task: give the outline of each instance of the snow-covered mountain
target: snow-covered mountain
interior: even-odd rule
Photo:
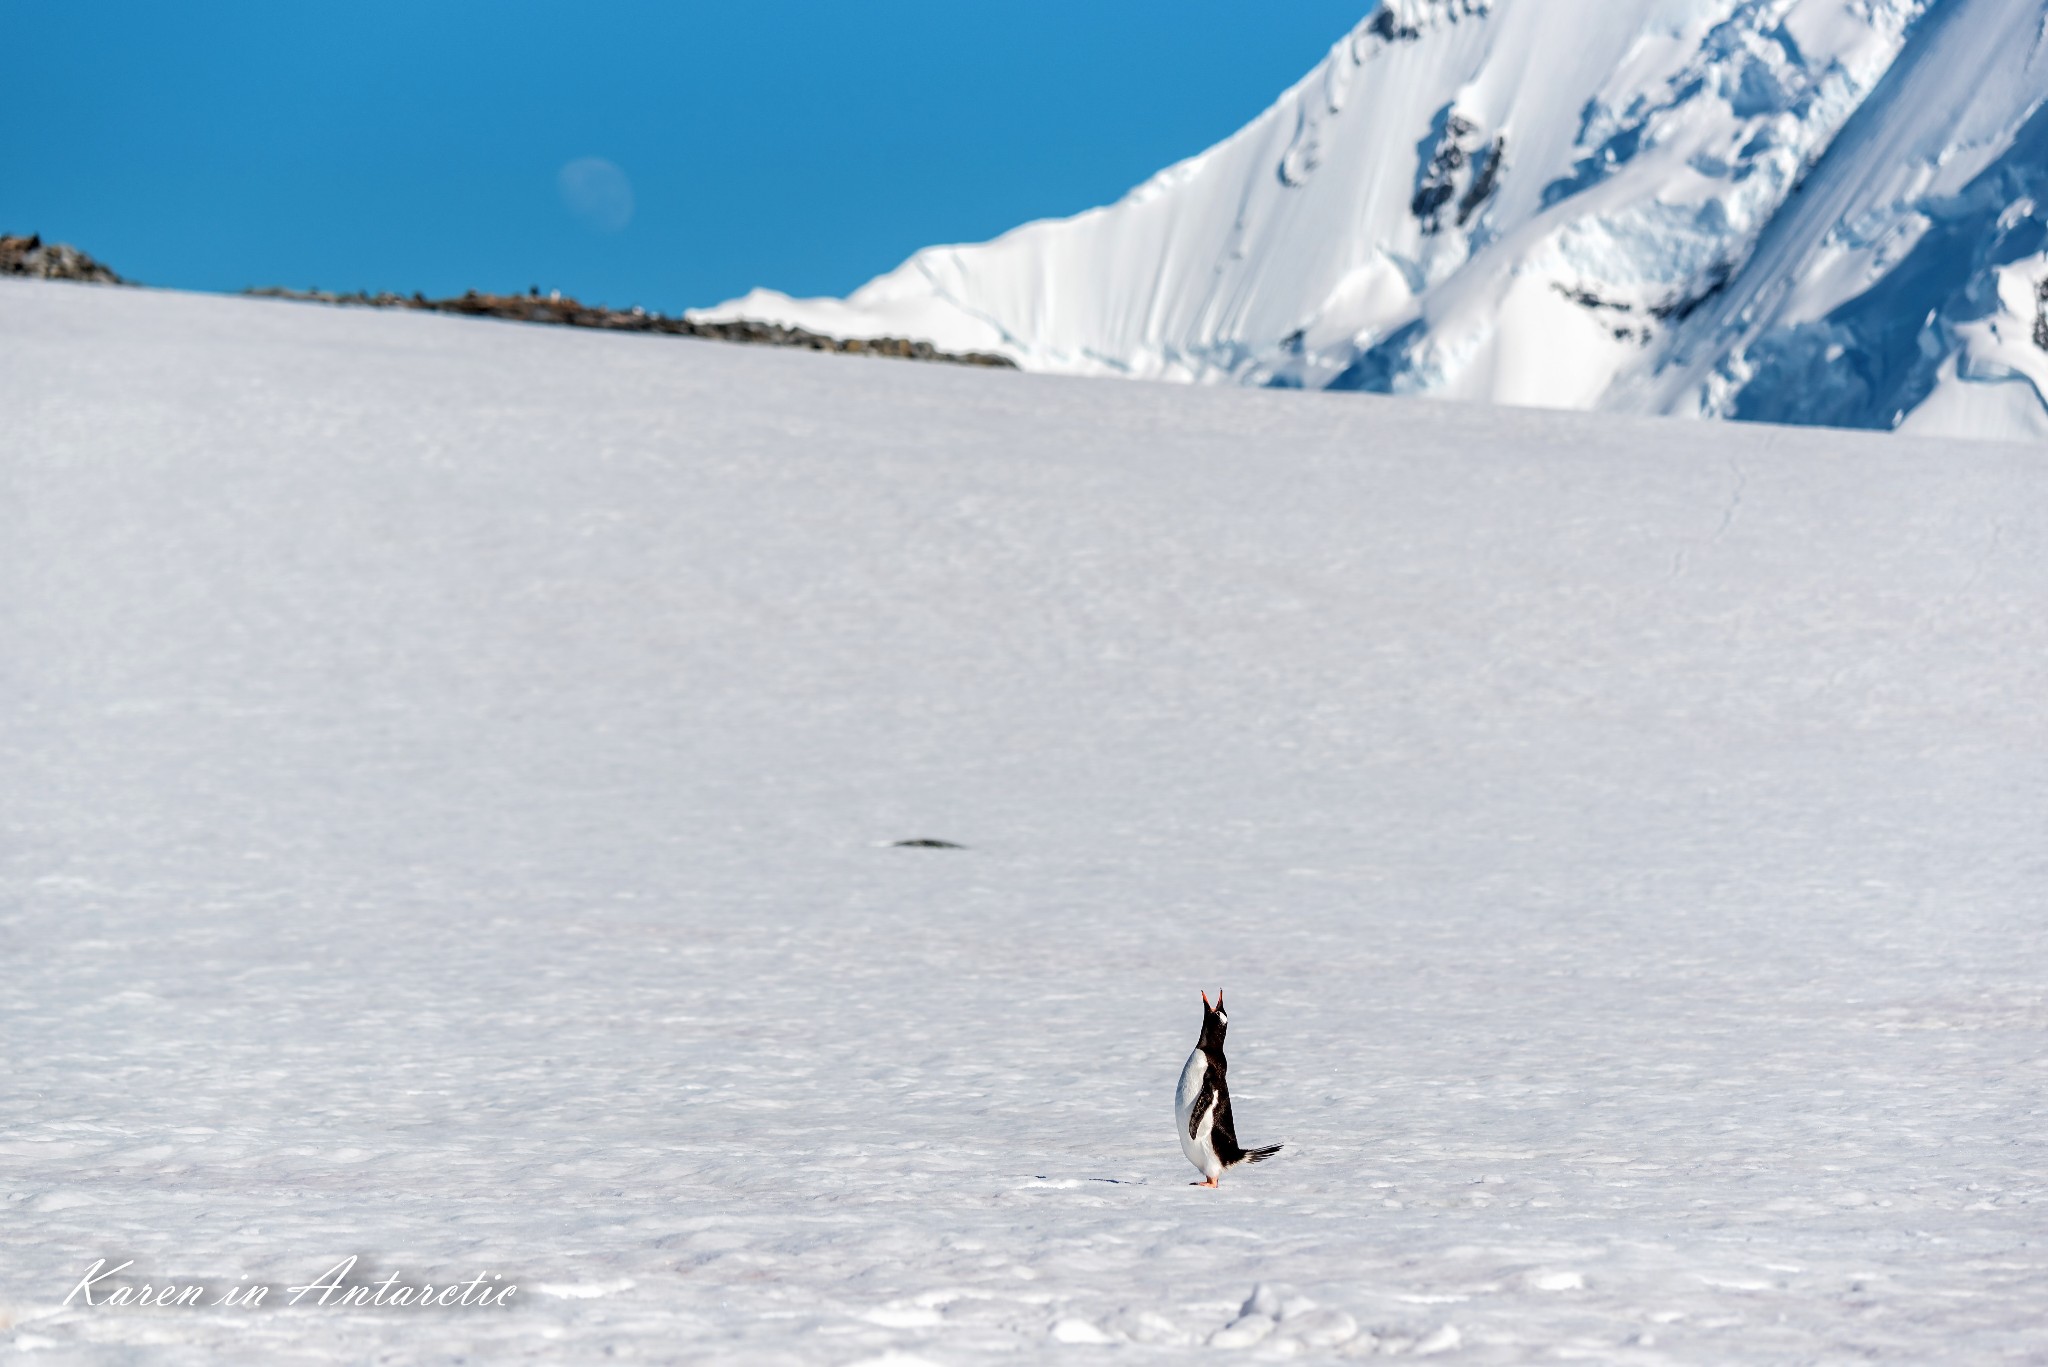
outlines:
[[[846,336],[909,335],[955,350],[998,351],[1042,371],[1438,395],[1551,407],[1701,415],[2048,439],[2048,0],[1386,0],[1274,105],[1226,141],[1158,174],[1112,206],[1021,227],[984,245],[931,247],[842,300],[797,300],[763,289],[694,316],[763,319]]]

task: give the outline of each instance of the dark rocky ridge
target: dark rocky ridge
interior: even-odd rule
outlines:
[[[1016,368],[1016,362],[1005,356],[987,353],[953,353],[940,350],[927,341],[899,338],[841,339],[796,328],[748,320],[706,324],[633,307],[625,310],[585,304],[557,292],[504,295],[474,291],[441,299],[383,293],[340,294],[322,291],[261,288],[245,291],[248,295],[350,306],[408,309],[605,330],[697,337],[720,341],[796,347],[818,351],[864,354],[1000,368]]]
[[[1000,354],[944,352],[926,341],[899,338],[843,339],[762,322],[701,323],[635,308],[623,310],[585,304],[556,292],[543,296],[536,288],[523,295],[500,295],[475,291],[440,299],[384,293],[337,294],[315,290],[255,288],[245,294],[340,305],[408,309],[596,329],[696,337],[714,340],[1014,369],[1016,362]],[[38,235],[0,235],[0,274],[107,284],[131,284],[80,250],[64,244],[44,244]]]
[[[37,278],[111,284],[128,283],[108,268],[80,250],[65,244],[44,244],[38,234],[23,235],[0,235],[0,275],[27,276]]]

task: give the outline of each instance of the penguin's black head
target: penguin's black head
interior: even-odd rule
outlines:
[[[1209,1001],[1206,992],[1202,993],[1205,1014],[1203,1019],[1200,1042],[1201,1046],[1221,1049],[1228,1024],[1228,1016],[1224,1006],[1222,990],[1218,994],[1213,1006]]]

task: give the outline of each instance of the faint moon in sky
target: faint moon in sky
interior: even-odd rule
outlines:
[[[557,172],[558,187],[564,203],[575,216],[590,226],[604,232],[617,232],[626,227],[634,214],[634,199],[631,181],[617,165],[603,158],[585,157],[568,162]]]

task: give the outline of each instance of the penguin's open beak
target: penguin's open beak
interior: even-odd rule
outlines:
[[[1210,1006],[1206,991],[1202,991],[1201,994],[1205,1009],[1213,1009]]]

